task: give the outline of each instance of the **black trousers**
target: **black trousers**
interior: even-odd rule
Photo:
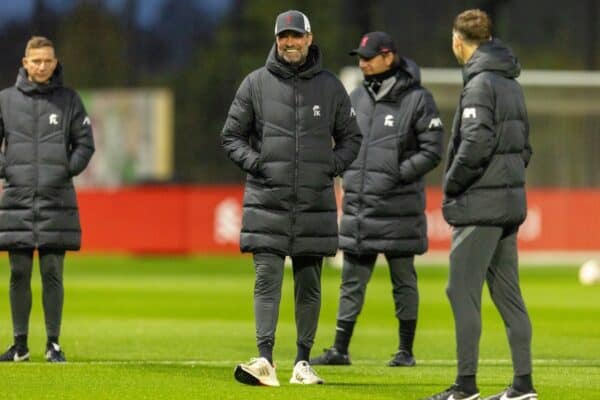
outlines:
[[[40,269],[43,293],[42,297],[47,335],[59,337],[60,333],[64,296],[63,277],[63,270],[65,251],[61,250],[48,250],[40,249],[39,253]],[[9,250],[9,260],[11,271],[9,292],[13,325],[13,332],[15,336],[28,334],[29,320],[32,305],[31,278],[33,265],[34,251],[30,250]]]
[[[455,324],[458,364],[458,375],[476,375],[477,369],[481,328],[481,302],[483,283],[487,282],[490,295],[504,322],[511,351],[514,375],[524,375],[531,374],[532,367],[531,356],[531,342],[532,332],[530,320],[520,290],[518,269],[517,230],[507,230],[500,227],[486,226],[466,226],[453,228],[449,278],[447,292],[453,311]]]
[[[342,282],[340,288],[340,296],[337,320],[355,322],[363,307],[367,286],[372,274],[378,254],[355,255],[344,251],[344,260],[342,272]],[[394,300],[396,317],[400,320],[416,320],[418,315],[419,294],[417,284],[417,276],[414,265],[414,256],[402,257],[385,255],[388,262],[392,287],[392,295]]]
[[[278,320],[284,271],[284,265],[285,257],[280,255],[264,253],[256,253],[254,259],[256,277],[254,291],[254,304],[256,328],[256,338],[258,347],[267,346],[273,348],[275,340],[275,333]],[[321,300],[321,279],[322,257],[297,256],[292,258],[292,266],[294,278],[295,316],[297,334],[297,345],[311,349],[314,342],[319,318]]]

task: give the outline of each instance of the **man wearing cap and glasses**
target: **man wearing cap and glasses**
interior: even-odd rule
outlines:
[[[297,352],[290,384],[318,384],[324,382],[308,364],[319,318],[321,295],[320,285],[322,257],[336,254],[338,244],[337,211],[332,179],[343,172],[355,158],[360,148],[361,136],[349,98],[340,81],[331,73],[322,69],[320,49],[314,45],[309,20],[302,12],[291,10],[278,15],[275,27],[275,43],[268,56],[265,66],[251,73],[244,79],[233,100],[222,133],[222,144],[228,155],[247,174],[240,241],[241,251],[252,252],[255,269],[254,304],[258,357],[237,366],[234,375],[241,384],[279,386],[273,362],[273,350],[280,303],[285,256],[291,257],[294,279],[295,314],[297,332]]]
[[[393,289],[396,316],[399,322],[399,347],[388,366],[414,366],[413,343],[416,327],[419,301],[414,256],[425,252],[428,246],[425,207],[424,176],[441,162],[443,128],[434,99],[428,91],[421,86],[419,68],[412,60],[398,55],[392,38],[385,32],[372,32],[363,36],[358,47],[349,54],[358,55],[360,68],[365,77],[363,85],[351,92],[351,101],[357,113],[357,120],[363,135],[363,142],[359,155],[344,175],[343,185],[344,189],[343,212],[340,230],[340,247],[344,252],[342,279],[334,345],[317,358],[311,360],[311,364],[351,365],[348,349],[357,318],[362,309],[366,291],[378,254],[383,253],[388,261]]]

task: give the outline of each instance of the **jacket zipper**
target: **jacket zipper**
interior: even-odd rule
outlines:
[[[294,104],[295,122],[294,129],[295,143],[294,166],[293,188],[291,201],[292,207],[290,221],[290,233],[289,254],[293,255],[293,250],[295,238],[294,228],[296,220],[296,208],[297,194],[299,159],[299,145],[298,122],[299,124],[298,105],[299,101],[298,96],[298,79],[295,75],[293,79],[294,89]]]
[[[361,171],[361,181],[359,195],[359,205],[357,223],[357,246],[360,247],[361,241],[361,224],[363,216],[362,215],[364,211],[364,187],[365,183],[366,169],[367,155],[369,147],[369,141],[372,131],[372,126],[374,111],[378,103],[374,102],[373,107],[373,111],[370,115],[368,125],[368,130],[367,135],[364,139],[364,148]],[[356,249],[360,251],[360,249]]]
[[[34,128],[32,131],[34,134],[34,159],[36,164],[34,170],[34,182],[32,223],[33,229],[33,234],[34,244],[35,248],[38,248],[39,235],[37,223],[38,216],[39,212],[38,207],[38,198],[39,170],[39,151],[38,147],[39,141],[39,131],[38,104],[37,97],[33,95],[32,99],[34,107],[34,119],[33,117]]]

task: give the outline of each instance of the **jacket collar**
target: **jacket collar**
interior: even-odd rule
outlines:
[[[63,86],[62,77],[62,67],[59,62],[56,68],[48,83],[46,84],[40,84],[29,80],[26,70],[22,66],[19,70],[16,81],[15,86],[21,91],[28,94],[39,93],[43,94],[52,92],[54,90]]]
[[[282,78],[287,79],[297,76],[302,79],[309,79],[316,75],[322,71],[322,56],[319,47],[313,44],[309,48],[306,62],[299,67],[292,66],[279,58],[276,49],[276,44],[274,44],[270,51],[266,61],[266,67],[269,71]]]
[[[365,81],[365,87],[371,96],[377,101],[386,101],[395,102],[408,90],[414,87],[420,86],[421,81],[420,74],[420,70],[417,64],[413,60],[401,56],[399,65],[396,67],[397,73],[393,76],[383,81],[377,95],[368,89]]]
[[[497,39],[493,39],[480,45],[476,50],[468,61],[463,67],[463,80],[465,84],[478,74],[485,71],[490,71],[499,74],[508,78],[515,78],[519,76],[521,67],[517,58],[509,47]]]

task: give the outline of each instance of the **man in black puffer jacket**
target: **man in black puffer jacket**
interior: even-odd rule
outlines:
[[[358,48],[350,52],[359,56],[359,65],[365,77],[364,84],[352,92],[351,98],[363,136],[363,142],[359,155],[344,175],[343,213],[340,230],[340,247],[344,252],[344,256],[335,341],[334,345],[319,357],[312,360],[312,364],[349,365],[348,347],[356,321],[364,303],[366,288],[379,253],[385,254],[389,264],[396,315],[399,322],[399,349],[388,366],[412,366],[416,363],[412,352],[417,320],[419,298],[414,260],[415,254],[422,254],[428,249],[425,209],[424,176],[438,164],[441,158],[443,128],[436,105],[430,93],[420,85],[420,70],[412,60],[398,56],[393,40],[385,32],[372,32],[363,36]]]
[[[431,397],[430,400],[464,399],[480,399],[476,383],[479,341],[481,330],[481,300],[483,285],[486,280],[493,301],[500,313],[506,328],[512,355],[514,375],[512,385],[488,400],[510,399],[529,400],[538,399],[531,378],[531,324],[520,290],[518,277],[517,232],[526,215],[525,171],[531,156],[528,118],[522,89],[516,79],[520,72],[520,65],[510,49],[498,40],[491,38],[491,22],[487,14],[479,10],[467,10],[456,17],[453,32],[453,51],[463,68],[464,86],[455,118],[444,179],[443,214],[448,223],[453,226],[449,281],[447,292],[454,314],[457,348],[458,372],[455,384],[448,389]]]
[[[46,359],[51,362],[66,361],[58,343],[63,303],[63,264],[66,250],[80,249],[81,233],[77,202],[72,178],[84,170],[94,151],[94,145],[90,120],[78,95],[62,85],[61,67],[56,58],[52,42],[44,37],[33,37],[28,43],[15,86],[0,91],[0,142],[4,146],[0,156],[0,176],[5,182],[0,204],[0,250],[8,250],[11,270],[10,296],[15,344],[0,356],[0,361],[22,361],[30,358],[27,343],[29,317],[32,303],[30,285],[34,250],[38,249],[43,288],[43,302],[47,334]]]
[[[257,343],[260,357],[235,367],[235,378],[242,383],[279,386],[273,365],[272,354],[280,301],[285,257],[290,256],[293,264],[297,334],[297,353],[291,382],[304,384],[323,383],[308,363],[316,331],[320,308],[320,281],[322,257],[335,254],[338,246],[337,210],[332,179],[343,172],[355,158],[360,147],[361,136],[348,96],[339,80],[321,67],[321,54],[317,46],[312,44],[312,35],[307,17],[299,11],[291,10],[277,16],[275,29],[276,41],[266,61],[266,66],[251,73],[243,81],[230,108],[222,133],[222,144],[228,155],[240,168],[248,173],[244,197],[242,228],[240,241],[241,251],[253,253],[256,275],[254,297]]]

